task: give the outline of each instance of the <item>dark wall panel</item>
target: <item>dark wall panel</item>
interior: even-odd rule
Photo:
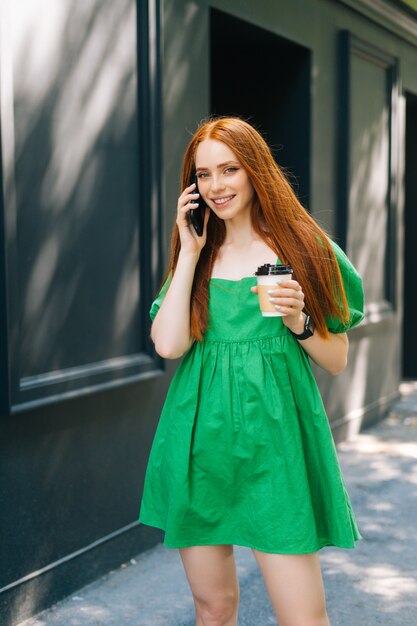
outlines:
[[[10,398],[2,403],[13,411],[57,399],[60,395],[87,392],[96,385],[112,384],[150,373],[157,368],[149,338],[148,307],[157,280],[158,238],[152,223],[158,210],[158,183],[151,169],[158,159],[158,137],[152,136],[153,120],[158,113],[155,97],[150,94],[149,83],[156,84],[154,58],[150,69],[148,27],[150,16],[147,5],[131,0],[117,2],[93,0],[87,2],[35,0],[29,3],[10,3],[6,16],[8,37],[2,44],[1,60],[6,88],[2,94],[3,132],[4,204],[8,288],[6,294],[10,364]]]
[[[341,117],[339,204],[339,237],[349,256],[363,278],[366,306],[369,321],[379,321],[385,314],[392,315],[396,307],[396,250],[398,211],[398,175],[399,107],[398,62],[394,57],[345,31],[341,35],[342,62],[341,67]]]
[[[19,301],[21,377],[27,377],[104,360],[140,350],[139,264],[137,76],[135,0],[75,2],[59,2],[34,0],[22,11],[16,2],[12,6],[13,35],[12,40],[14,99],[15,169]]]
[[[351,61],[350,126],[350,161],[349,226],[347,248],[363,279],[367,302],[382,302],[385,298],[385,259],[387,252],[390,176],[389,151],[390,147],[389,116],[390,110],[389,106],[386,69],[358,55],[352,55]]]
[[[146,419],[154,408],[159,386],[147,384],[145,395],[143,386],[132,386],[128,393],[121,391],[111,391],[64,403],[59,407],[44,407],[18,419],[3,423],[1,430],[2,446],[0,462],[0,501],[8,506],[2,510],[0,539],[0,552],[7,567],[0,568],[0,589],[81,549],[121,528],[137,521],[140,501],[141,481],[145,471],[148,453],[155,428],[154,420]]]

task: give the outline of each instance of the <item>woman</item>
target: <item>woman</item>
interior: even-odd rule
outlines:
[[[330,429],[308,358],[335,376],[347,363],[348,343],[346,331],[361,321],[363,305],[361,279],[342,251],[326,235],[300,204],[262,137],[252,126],[238,118],[212,118],[200,125],[185,153],[169,267],[162,288],[151,309],[152,326],[151,335],[157,352],[166,359],[185,356],[172,382],[159,423],[148,464],[139,521],[165,530],[165,545],[179,549],[195,603],[197,626],[236,626],[239,591],[232,545],[250,546],[262,572],[280,626],[324,626],[329,624],[317,550],[328,545],[351,548],[360,537],[341,474]],[[294,277],[270,291],[271,300],[284,317],[262,317],[258,302],[255,271],[260,265],[279,262],[292,265]],[[203,235],[198,237],[189,220],[189,210],[198,208],[198,200],[206,202]],[[198,187],[189,183],[197,173]]]

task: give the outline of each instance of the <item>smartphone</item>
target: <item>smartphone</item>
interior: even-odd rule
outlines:
[[[199,204],[198,208],[189,210],[189,216],[190,222],[198,236],[202,236],[204,228],[204,220],[205,210],[207,206],[201,196],[196,200]],[[189,184],[195,183],[196,185],[195,193],[199,192],[198,187],[198,178],[195,174]]]

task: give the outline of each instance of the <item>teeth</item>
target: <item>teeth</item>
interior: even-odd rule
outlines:
[[[234,196],[229,196],[229,197],[216,200],[214,200],[215,204],[223,204],[230,200]]]

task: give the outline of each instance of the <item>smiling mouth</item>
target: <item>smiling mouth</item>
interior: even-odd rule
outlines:
[[[213,201],[216,206],[222,206],[226,204],[236,196],[234,195],[230,195],[230,196],[222,198],[214,199],[212,199],[212,203]]]

